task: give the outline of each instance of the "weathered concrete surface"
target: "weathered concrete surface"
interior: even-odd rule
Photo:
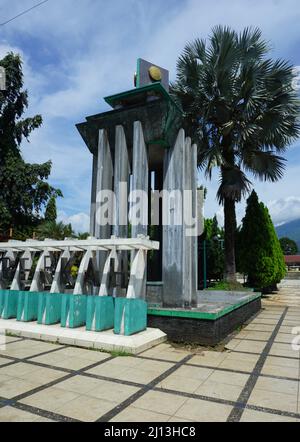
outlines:
[[[168,215],[168,221],[164,220],[163,233],[163,305],[166,307],[190,307],[196,305],[197,267],[197,257],[196,252],[197,238],[190,236],[187,232],[188,228],[185,216],[190,211],[196,213],[196,197],[192,198],[192,192],[196,187],[194,180],[196,175],[195,152],[192,148],[190,138],[185,139],[185,133],[182,128],[179,132],[176,142],[173,148],[167,150],[165,154],[164,171],[164,190],[170,192],[174,192],[174,199],[173,203],[163,198],[164,210]],[[184,191],[191,191],[186,195]]]
[[[34,322],[28,323],[22,323],[15,320],[4,320],[0,319],[0,328],[6,332],[18,336],[35,339],[48,342],[54,342],[86,348],[106,351],[125,352],[131,354],[137,354],[163,342],[166,340],[166,335],[159,330],[151,328],[132,336],[115,335],[113,330],[101,332],[92,332],[86,331],[84,327],[76,329],[63,328],[59,325],[54,325],[48,326],[44,325],[40,325]]]
[[[147,147],[145,143],[142,124],[138,120],[134,124],[133,156],[132,175],[132,192],[145,192],[148,196],[149,180],[149,175],[148,156]],[[132,237],[134,238],[140,235],[148,236],[148,203],[141,198],[137,197],[133,205],[138,205],[141,220],[141,224],[137,225],[132,225]]]
[[[109,143],[106,131],[101,129],[99,132],[98,156],[97,171],[97,181],[96,190],[97,194],[96,201],[96,216],[95,237],[98,239],[107,239],[111,237],[111,225],[100,225],[99,220],[100,220],[100,216],[103,211],[101,207],[101,191],[113,191],[113,165],[111,149]]]

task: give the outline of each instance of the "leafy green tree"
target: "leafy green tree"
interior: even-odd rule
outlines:
[[[75,236],[74,232],[72,228],[71,224],[65,224],[62,222],[57,223],[53,221],[49,221],[41,224],[38,228],[36,232],[36,235],[37,239],[41,240],[48,239],[63,240],[66,238],[74,238]]]
[[[237,246],[238,270],[247,275],[248,285],[255,288],[262,289],[274,286],[282,280],[286,272],[284,258],[276,232],[267,208],[263,204],[259,202],[257,194],[253,191],[247,202],[246,214],[242,222],[242,226],[238,234]]]
[[[209,280],[219,280],[223,279],[224,275],[224,261],[223,238],[224,238],[222,230],[219,228],[218,223],[216,215],[212,220],[210,232],[207,243],[207,266],[208,276]]]
[[[60,191],[50,186],[47,181],[51,171],[51,161],[41,164],[29,164],[23,160],[20,147],[23,140],[28,139],[31,132],[41,126],[42,118],[39,114],[31,118],[22,118],[28,106],[28,96],[27,91],[23,90],[23,82],[22,63],[19,55],[10,53],[0,61],[0,65],[6,69],[6,90],[0,92],[0,230],[5,231],[12,227],[15,230],[21,231],[33,228],[40,222],[40,212],[51,196],[56,195],[61,195]]]
[[[207,278],[209,281],[214,280],[219,280],[223,279],[224,273],[224,250],[223,246],[224,240],[224,233],[218,224],[216,215],[213,219],[205,219],[204,224],[204,232],[199,239],[199,278],[200,282],[204,278],[203,271],[203,263],[204,255],[203,251],[204,247],[204,242],[205,240],[206,254],[206,260]]]
[[[236,218],[236,203],[248,194],[251,184],[246,173],[262,180],[274,182],[280,179],[283,175],[285,161],[282,155],[286,149],[300,134],[298,119],[300,107],[297,92],[293,87],[294,73],[293,66],[286,61],[268,59],[269,45],[263,40],[260,29],[247,28],[239,34],[227,27],[218,26],[214,28],[208,44],[205,40],[198,39],[186,46],[177,63],[177,79],[171,88],[171,93],[183,111],[186,131],[198,145],[198,163],[200,168],[204,169],[207,177],[212,178],[213,169],[217,169],[220,176],[220,184],[217,195],[219,202],[224,206],[226,281],[234,281],[236,272],[235,253]]]
[[[286,255],[296,255],[298,252],[298,247],[296,242],[289,238],[285,237],[284,237],[279,240],[280,242],[281,248],[285,256]]]
[[[48,222],[56,222],[57,218],[56,198],[55,196],[54,196],[53,196],[49,199],[45,212],[45,221]]]

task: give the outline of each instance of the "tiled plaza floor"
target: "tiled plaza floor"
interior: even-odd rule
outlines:
[[[173,347],[168,344],[162,344],[135,357],[114,357],[109,354],[12,337],[7,338],[6,350],[0,351],[0,421],[64,421],[145,422],[264,421],[289,421],[300,422],[300,351],[292,350],[292,327],[300,327],[300,308],[269,304],[239,333],[229,343],[225,352],[204,351],[197,354]]]

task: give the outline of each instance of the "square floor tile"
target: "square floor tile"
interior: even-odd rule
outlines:
[[[300,361],[296,359],[280,358],[282,357],[274,356],[267,356],[265,364],[268,365],[273,365],[285,367],[289,367],[298,368],[299,366]]]
[[[223,352],[212,352],[206,351],[202,353],[203,354],[193,356],[187,363],[188,364],[203,366],[213,367],[217,367],[224,361],[228,354],[229,353]]]
[[[147,370],[143,370],[138,367],[137,368],[127,369],[114,376],[116,378],[120,380],[131,382],[144,385],[150,383],[161,375],[161,373],[156,371]]]
[[[38,387],[39,385],[22,379],[12,378],[8,380],[0,383],[0,396],[10,399],[28,392]]]
[[[243,414],[240,422],[300,422],[300,420],[271,413],[266,413],[253,410],[245,410]]]
[[[31,364],[30,364],[19,362],[6,367],[0,368],[0,374],[4,374],[6,375],[20,378],[27,374],[29,374],[33,372],[38,369],[38,367]]]
[[[208,379],[203,383],[200,386],[195,392],[195,394],[212,398],[224,399],[224,400],[236,402],[240,395],[243,387],[234,385],[224,384],[216,382],[213,382]]]
[[[200,367],[186,366],[181,366],[173,373],[175,376],[184,377],[188,379],[193,379],[197,381],[203,381],[207,379],[214,371],[214,369]]]
[[[97,420],[105,414],[117,406],[118,404],[111,401],[103,400],[105,399],[100,400],[89,396],[82,395],[70,401],[69,401],[60,407],[56,409],[56,413],[75,419],[85,422],[93,422]]]
[[[209,382],[214,382],[224,384],[232,385],[242,387],[244,387],[249,378],[249,374],[230,373],[232,372],[222,371],[217,370],[208,378]]]
[[[46,368],[42,367],[41,368],[32,366],[33,370],[30,372],[25,373],[27,374],[19,375],[18,377],[41,386],[57,380],[66,376],[67,374],[64,372],[56,370]]]
[[[288,366],[272,365],[268,363],[266,363],[263,367],[261,373],[265,375],[268,375],[280,377],[284,377],[292,379],[299,380],[299,371],[298,367]]]
[[[287,394],[289,394],[293,396],[298,396],[299,381],[293,381],[281,379],[277,379],[264,377],[259,377],[256,384],[256,388],[264,390],[272,391]]]
[[[265,342],[269,340],[271,336],[272,333],[270,332],[261,332],[249,331],[248,330],[247,335],[245,338],[247,341],[247,339],[250,340],[265,341]]]
[[[167,414],[171,416],[175,414],[178,409],[186,402],[186,398],[178,395],[155,391],[150,391],[145,394],[136,401],[135,401],[133,405],[138,408],[144,409],[163,414]]]
[[[194,422],[226,422],[232,410],[231,406],[195,399],[188,399],[182,407],[175,414],[174,418],[183,418],[192,420]]]
[[[25,411],[21,410],[8,406],[7,406],[0,409],[0,422],[35,422],[38,417],[38,416]]]
[[[68,402],[74,399],[79,397],[79,395],[75,393],[54,387],[51,387],[46,389],[32,395],[20,401],[22,403],[38,408],[40,408],[47,411],[54,412],[59,408],[63,406]]]
[[[110,362],[109,362],[102,364],[86,371],[88,373],[109,378],[119,378],[118,376],[122,373],[126,371],[128,371],[129,367],[128,366],[118,367],[120,366],[110,364]]]
[[[272,391],[268,390],[263,390],[255,387],[249,399],[248,404],[271,409],[292,412],[297,413],[297,397],[287,394]]]
[[[246,326],[244,330],[248,331],[267,332],[273,332],[274,330],[274,326],[270,325],[254,324],[253,325],[252,323],[247,326]]]
[[[157,385],[157,388],[161,388],[171,390],[188,393],[194,393],[201,384],[202,384],[203,380],[197,379],[188,378],[183,376],[178,376],[174,374],[172,374]]]
[[[169,415],[162,414],[155,412],[138,408],[133,406],[126,407],[127,408],[110,420],[110,422],[131,422],[129,423],[136,422],[165,422],[169,421],[170,417]]]
[[[50,366],[54,366],[60,368],[64,368],[72,370],[79,370],[87,367],[93,364],[91,360],[75,357],[70,356],[66,357],[58,352],[50,354],[31,359],[31,361],[45,364]]]
[[[280,343],[289,344],[291,345],[293,340],[295,336],[290,334],[279,333],[276,337],[274,342],[276,343]]]
[[[287,344],[280,344],[276,343],[272,345],[272,346],[269,353],[271,355],[281,356],[293,358],[298,358],[299,360],[299,351],[297,351],[293,350],[291,345]]]
[[[236,371],[241,371],[245,372],[250,373],[252,372],[256,364],[256,362],[245,361],[237,359],[225,359],[219,366],[220,369],[226,369]]]
[[[88,394],[88,392],[92,391],[97,388],[102,381],[100,380],[78,375],[70,378],[57,384],[56,385],[56,389],[57,388],[75,393],[79,395],[86,394]]]
[[[10,349],[9,346],[6,346],[6,350],[0,352],[0,357],[2,353],[2,355],[12,357],[17,359],[30,358],[42,352],[38,349],[35,349],[30,347],[21,349]]]
[[[138,392],[140,389],[139,387],[135,387],[124,384],[111,382],[102,380],[98,380],[97,386],[87,393],[88,395],[102,400],[102,399],[115,402],[117,403],[121,403],[126,400],[131,396]]]
[[[239,344],[234,350],[238,352],[261,353],[263,351],[266,346],[266,342],[257,342],[244,340],[244,341]]]

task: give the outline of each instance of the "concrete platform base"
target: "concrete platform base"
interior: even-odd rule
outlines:
[[[241,326],[261,309],[261,294],[247,293],[213,293],[201,293],[198,298],[198,307],[190,310],[180,309],[168,309],[160,307],[153,307],[148,309],[148,325],[152,327],[156,327],[164,331],[167,335],[169,340],[176,342],[215,346],[227,337],[231,333]]]
[[[152,328],[148,328],[144,331],[132,336],[125,336],[115,335],[113,330],[101,332],[94,332],[86,331],[85,327],[75,329],[63,328],[59,325],[40,325],[35,322],[27,323],[19,322],[14,319],[6,320],[0,319],[0,331],[17,336],[41,340],[41,341],[52,342],[86,348],[111,352],[121,352],[134,355],[142,352],[167,340],[167,335],[158,329]]]

